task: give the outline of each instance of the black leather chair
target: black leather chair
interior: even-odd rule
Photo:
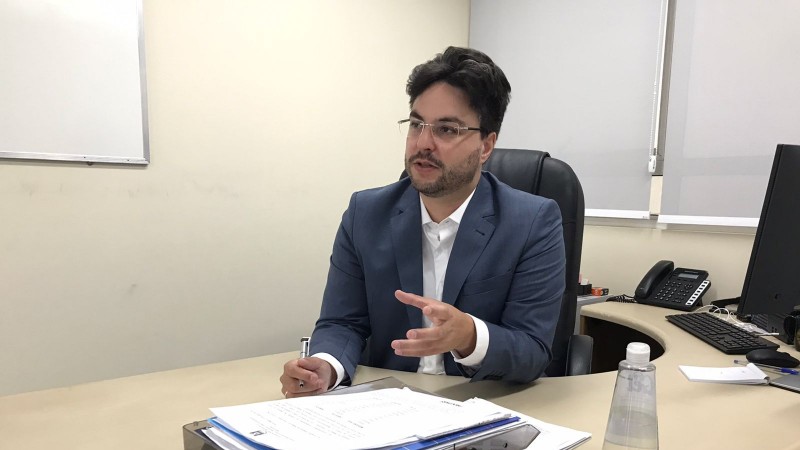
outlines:
[[[560,315],[553,345],[553,360],[544,373],[550,376],[578,375],[590,373],[593,342],[592,337],[574,334],[577,305],[577,290],[581,258],[584,223],[584,198],[581,185],[576,175],[569,165],[560,160],[551,157],[544,151],[495,148],[491,156],[484,166],[484,170],[492,173],[505,184],[520,190],[555,200],[561,209],[566,256],[566,288],[563,296]]]
[[[581,257],[584,222],[584,198],[581,184],[571,167],[562,161],[551,157],[544,151],[495,148],[483,168],[511,187],[556,201],[561,211],[566,255],[566,287],[562,298],[561,311],[552,348],[553,359],[545,371],[546,376],[582,375],[590,373],[593,344],[593,339],[587,335],[574,335],[577,305],[577,291]],[[403,170],[401,178],[408,176]]]

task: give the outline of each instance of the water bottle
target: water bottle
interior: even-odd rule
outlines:
[[[620,362],[603,446],[603,450],[640,449],[658,449],[658,428],[656,406],[655,366],[650,361],[650,348],[647,344],[634,342],[627,345],[626,359]]]

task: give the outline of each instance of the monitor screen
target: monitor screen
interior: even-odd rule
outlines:
[[[739,314],[789,314],[800,302],[800,146],[780,144],[777,148],[760,217],[740,300]]]

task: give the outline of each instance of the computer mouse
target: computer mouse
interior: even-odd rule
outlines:
[[[758,349],[750,351],[746,354],[746,358],[749,362],[754,363],[786,368],[793,368],[800,365],[800,361],[789,354],[785,352],[780,352],[773,349]]]

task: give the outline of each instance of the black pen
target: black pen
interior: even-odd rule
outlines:
[[[300,359],[305,358],[308,356],[310,340],[310,337],[302,337],[300,341],[301,342]],[[299,383],[299,387],[302,388],[304,387],[304,381],[300,379]]]

